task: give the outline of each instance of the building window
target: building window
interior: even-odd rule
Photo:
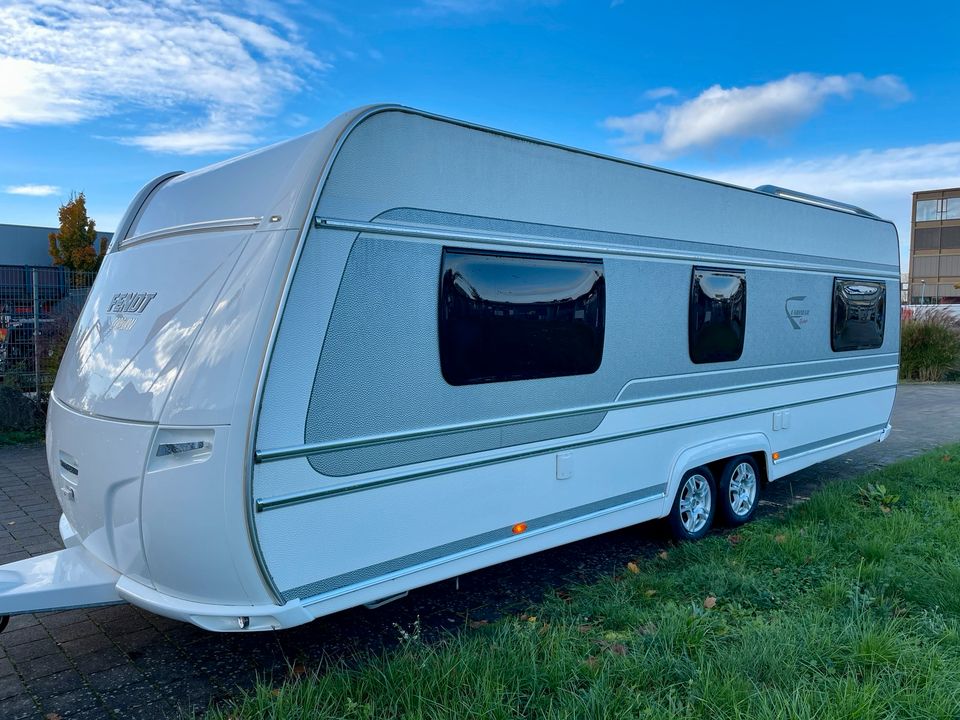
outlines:
[[[943,220],[955,220],[960,219],[960,197],[954,198],[947,198],[943,200]]]
[[[953,198],[918,200],[916,203],[916,222],[922,222],[946,220],[955,220],[960,219],[960,197],[953,197]]]
[[[603,264],[601,260],[443,249],[439,305],[439,345],[441,369],[444,378],[452,386],[589,374],[597,371],[601,363],[604,342],[605,286]]]
[[[744,271],[694,267],[692,276],[689,327],[689,354],[693,363],[706,363],[738,360],[742,354],[745,331],[746,301],[746,279]]]
[[[844,351],[864,349],[879,348],[883,342],[885,315],[885,296],[886,288],[883,282],[863,280],[835,278],[832,311],[831,345],[834,351]]]
[[[916,222],[935,221],[940,220],[940,201],[936,199],[918,200],[916,204]]]

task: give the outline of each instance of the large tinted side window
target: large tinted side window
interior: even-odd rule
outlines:
[[[885,316],[885,296],[886,288],[883,282],[852,279],[835,278],[832,311],[831,343],[833,351],[842,351],[877,348],[883,344]]]
[[[443,249],[439,304],[439,346],[442,375],[450,385],[462,385],[595,373],[601,363],[604,339],[605,286],[602,260]]]
[[[738,360],[742,354],[745,332],[746,308],[746,278],[744,270],[735,270],[694,267],[692,275],[689,326],[689,355],[694,364]]]

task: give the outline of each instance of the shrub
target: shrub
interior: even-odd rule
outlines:
[[[948,311],[940,308],[930,308],[903,319],[901,330],[900,378],[924,381],[940,381],[960,367],[960,320]]]

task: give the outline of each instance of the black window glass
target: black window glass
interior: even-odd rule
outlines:
[[[746,280],[745,271],[694,267],[692,276],[689,327],[689,351],[691,359],[695,364],[738,360],[742,354],[745,332],[746,300]]]
[[[604,337],[605,287],[602,261],[595,260],[443,249],[439,310],[439,345],[442,375],[449,384],[460,385],[595,373],[601,363]]]
[[[832,323],[831,342],[833,351],[842,351],[875,348],[881,347],[883,341],[885,314],[885,296],[886,288],[884,283],[875,281],[835,278],[832,308]]]

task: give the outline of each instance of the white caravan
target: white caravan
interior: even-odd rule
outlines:
[[[698,538],[716,521],[735,524],[751,518],[763,483],[887,436],[898,372],[899,254],[895,226],[858,208],[769,186],[751,190],[670,172],[398,107],[377,105],[344,114],[323,129],[195,172],[162,176],[140,191],[118,229],[60,367],[48,412],[47,458],[63,515],[59,526],[66,549],[0,567],[0,615],[125,601],[217,632],[289,628],[350,606],[376,603],[438,580],[632,524],[666,517],[680,538]]]

